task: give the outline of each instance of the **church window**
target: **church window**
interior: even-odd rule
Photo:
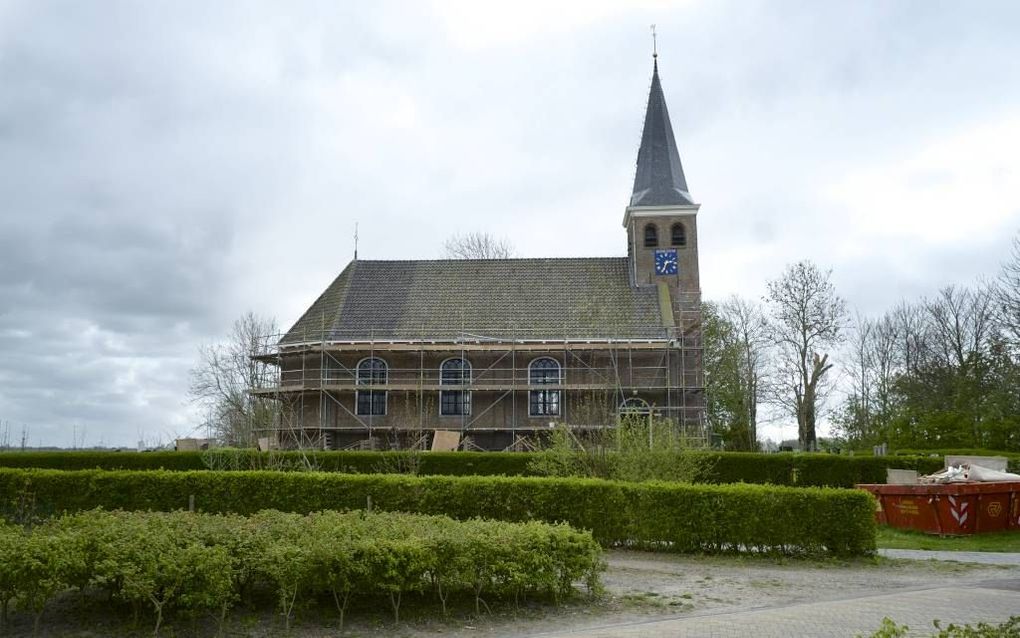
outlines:
[[[561,412],[560,408],[561,398],[561,390],[554,390],[539,389],[529,391],[529,416],[559,416]],[[557,385],[561,383],[561,370],[560,363],[554,359],[547,357],[543,357],[533,360],[529,366],[529,385]]]
[[[459,390],[441,390],[440,395],[440,415],[445,416],[466,416],[471,414],[471,391],[461,389]],[[463,386],[470,384],[471,378],[471,367],[469,362],[461,358],[452,358],[443,361],[440,367],[440,385]]]
[[[657,228],[654,224],[647,224],[644,229],[644,247],[655,247],[659,246]]]
[[[686,233],[684,225],[678,222],[672,225],[671,232],[671,245],[681,247],[686,246]]]
[[[386,385],[388,378],[388,367],[385,361],[379,358],[374,357],[364,359],[358,363],[356,385]],[[383,390],[369,389],[371,390],[357,390],[356,395],[356,414],[360,416],[380,416],[386,414],[387,392]]]

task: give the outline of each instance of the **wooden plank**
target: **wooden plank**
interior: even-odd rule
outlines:
[[[444,430],[435,430],[431,450],[434,451],[456,451],[460,444],[460,432]]]

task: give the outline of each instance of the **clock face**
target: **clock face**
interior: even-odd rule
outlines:
[[[678,265],[677,252],[674,248],[667,250],[656,250],[654,254],[655,272],[656,275],[674,275],[678,273]]]

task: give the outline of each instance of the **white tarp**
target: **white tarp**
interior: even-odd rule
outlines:
[[[979,456],[957,455],[946,455],[944,461],[944,469],[953,466],[959,466],[964,464],[981,466],[981,467],[1004,472],[1008,470],[1008,458],[1001,456]]]
[[[936,483],[940,484],[951,483],[984,482],[1020,482],[1020,474],[1004,472],[972,464],[962,464],[958,466],[951,466],[940,472],[925,476],[919,479],[921,483]]]

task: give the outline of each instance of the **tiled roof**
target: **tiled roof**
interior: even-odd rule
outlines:
[[[656,60],[653,69],[653,76],[646,113],[630,206],[640,206],[690,205],[694,203],[687,186],[658,73]]]
[[[380,339],[384,340],[453,339],[466,333],[483,337],[533,339],[665,338],[655,287],[632,288],[628,275],[629,261],[625,258],[568,258],[556,259],[431,260],[417,261],[352,261],[282,339],[282,344],[306,341]]]

